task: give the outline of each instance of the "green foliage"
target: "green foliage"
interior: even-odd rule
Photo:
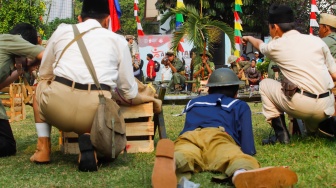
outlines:
[[[200,16],[199,12],[196,8],[192,6],[186,5],[186,7],[180,8],[172,9],[168,12],[162,17],[161,22],[162,23],[166,22],[167,19],[178,14],[184,15],[185,20],[181,27],[180,25],[179,30],[174,33],[171,49],[176,50],[179,43],[183,37],[186,37],[188,41],[193,44],[198,52],[202,52],[207,49],[212,52],[213,48],[213,45],[220,42],[220,37],[222,32],[227,34],[230,39],[232,48],[235,49],[234,42],[234,36],[233,29],[227,24],[221,21],[212,19],[208,16]]]
[[[256,66],[257,68],[261,73],[262,74],[266,72],[268,72],[268,68],[270,61],[265,61],[261,63],[257,63]]]
[[[44,15],[45,7],[44,3],[42,1],[38,0],[1,0],[0,3],[0,18],[1,22],[0,29],[0,33],[8,33],[8,31],[12,29],[12,27],[18,23],[19,23],[23,22],[32,24],[38,30],[41,28],[42,24],[40,18]]]
[[[49,24],[44,25],[44,29],[45,31],[43,37],[46,37],[44,38],[49,39],[54,31],[56,30],[59,25],[63,23],[70,24],[76,24],[77,22],[77,20],[69,18],[65,19],[61,19],[57,18],[51,22],[47,23]]]
[[[123,35],[127,35],[128,34],[137,36],[137,24],[136,19],[134,15],[134,0],[119,0],[120,7],[122,11],[122,15],[120,19],[121,29],[119,32]],[[140,20],[144,15],[145,9],[144,10],[145,1],[139,1],[139,6],[138,4],[139,10],[138,15]]]

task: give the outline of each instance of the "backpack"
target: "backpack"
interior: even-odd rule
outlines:
[[[155,72],[159,72],[160,70],[160,63],[158,61],[154,61],[155,65],[154,68]]]

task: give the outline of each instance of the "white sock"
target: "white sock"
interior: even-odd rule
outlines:
[[[51,126],[49,124],[45,123],[35,123],[36,127],[36,129],[38,137],[50,137],[51,131]]]
[[[239,169],[235,171],[233,175],[233,177],[243,172],[248,171],[245,169]]]

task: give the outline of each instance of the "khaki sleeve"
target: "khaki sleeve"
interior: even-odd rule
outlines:
[[[335,60],[332,56],[328,47],[328,45],[327,47],[326,45],[322,47],[324,55],[326,59],[326,65],[330,74],[336,73],[336,64]]]

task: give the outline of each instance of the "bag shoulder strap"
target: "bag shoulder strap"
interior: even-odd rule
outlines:
[[[62,57],[66,50],[75,42],[80,39],[87,33],[92,30],[99,28],[101,27],[95,27],[93,28],[92,28],[77,35],[75,33],[75,38],[68,43],[62,51],[60,56],[57,61],[55,65],[55,67],[58,65],[59,61]]]
[[[83,37],[79,37],[77,41],[77,43],[78,45],[84,60],[94,81],[96,86],[101,90],[101,87],[97,77],[96,72],[92,63],[91,57],[90,57],[84,42],[82,38]],[[80,33],[76,25],[72,25],[74,32],[75,36],[78,36],[82,34]]]

